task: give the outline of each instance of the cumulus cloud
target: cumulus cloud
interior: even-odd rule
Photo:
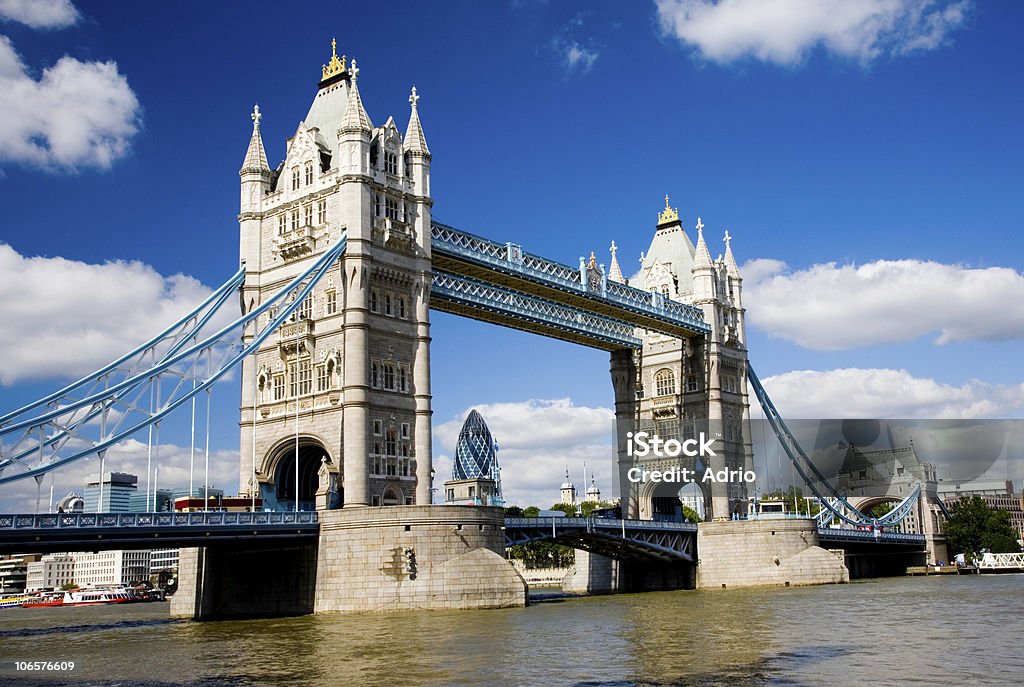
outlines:
[[[43,71],[39,80],[32,76],[7,37],[0,35],[0,109],[4,114],[0,121],[0,162],[11,162],[51,170],[71,170],[90,167],[105,169],[128,152],[131,140],[140,128],[141,111],[138,99],[114,62],[83,62],[66,55]]]
[[[575,406],[571,399],[534,400],[524,402],[484,404],[467,408],[456,417],[434,427],[435,469],[437,473],[436,487],[441,487],[443,481],[451,478],[454,448],[462,425],[470,410],[474,408],[483,416],[499,446],[498,459],[501,469],[504,496],[509,505],[535,505],[545,508],[559,501],[559,487],[565,480],[565,469],[569,469],[571,479],[579,491],[586,491],[583,482],[583,462],[587,464],[587,472],[596,474],[596,483],[606,498],[611,496],[614,456],[612,444],[614,413],[610,408]]]
[[[932,379],[915,377],[906,370],[847,368],[823,371],[799,370],[770,377],[762,381],[775,405],[785,418],[924,418],[947,419],[999,418],[1019,415],[1024,409],[1024,385],[998,385],[972,380],[958,386],[940,383]],[[756,416],[760,410],[752,403],[752,415]]]
[[[95,265],[61,258],[24,257],[8,245],[0,244],[0,320],[6,324],[0,330],[0,385],[9,385],[32,379],[81,376],[120,356],[159,332],[197,305],[210,293],[210,289],[193,278],[181,274],[165,277],[144,263],[116,261]]]
[[[589,49],[581,45],[576,41],[572,41],[562,46],[564,53],[566,66],[569,71],[573,71],[578,70],[585,73],[589,71],[596,61],[599,55],[597,50]]]
[[[0,19],[24,24],[35,29],[62,29],[75,24],[80,18],[78,11],[68,0],[0,0]]]
[[[951,32],[965,24],[971,3],[967,0],[656,0],[659,22],[664,33],[691,47],[703,58],[722,64],[749,57],[782,65],[796,65],[813,49],[820,46],[833,55],[868,63],[882,55],[899,55],[936,48],[944,43]]]
[[[162,489],[188,488],[191,447],[162,442],[155,452],[156,459],[151,467],[155,470],[159,465],[159,475],[150,477],[150,484]],[[148,446],[145,441],[130,439],[109,448],[104,463],[104,472],[122,472],[137,475],[139,493],[145,494]],[[87,479],[99,473],[99,459],[92,456],[52,472],[54,500],[58,500],[72,490],[83,496]],[[239,457],[237,450],[210,450],[210,485],[224,490],[224,494],[234,494],[238,491]],[[0,486],[0,512],[35,513],[37,489],[35,480],[30,478]],[[205,456],[198,446],[195,453],[194,485],[199,486],[204,483]],[[40,512],[48,512],[51,477],[47,476],[41,484]]]
[[[861,265],[818,264],[803,270],[789,270],[782,261],[756,260],[744,265],[746,303],[750,325],[809,349],[834,350],[910,340],[937,331],[936,344],[978,339],[995,341],[1024,338],[1024,310],[1006,305],[1024,302],[1024,274],[1004,267],[978,268],[909,259],[892,261],[881,260]]]

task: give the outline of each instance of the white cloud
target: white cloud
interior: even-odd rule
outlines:
[[[143,263],[115,261],[98,265],[58,258],[24,257],[8,245],[0,244],[0,320],[5,324],[0,330],[0,385],[8,385],[31,379],[80,376],[102,366],[155,335],[198,304],[211,292],[194,278],[179,274],[165,277]]]
[[[78,22],[80,16],[78,11],[69,0],[0,0],[0,19],[24,24],[35,29],[59,29],[71,26]]]
[[[882,55],[899,55],[939,47],[951,32],[965,23],[971,5],[967,0],[762,0],[655,0],[662,31],[695,49],[703,58],[723,64],[747,57],[783,65],[796,65],[814,48],[820,46],[834,55],[867,63]]]
[[[191,447],[162,442],[155,452],[156,458],[151,468],[159,467],[159,473],[150,483],[162,489],[188,488]],[[104,472],[124,472],[137,475],[139,492],[145,494],[148,446],[145,441],[130,439],[108,449],[104,464]],[[58,500],[71,490],[83,496],[87,477],[99,473],[99,459],[93,456],[52,472],[54,500]],[[237,450],[212,450],[210,456],[210,485],[223,489],[225,494],[234,494],[238,492],[239,458]],[[35,480],[31,478],[0,486],[0,512],[35,513],[37,490]],[[204,454],[198,446],[195,452],[194,485],[199,486],[204,483]],[[41,485],[40,512],[48,512],[51,477],[47,475]]]
[[[591,49],[583,46],[578,42],[573,40],[566,43],[561,46],[564,56],[566,67],[569,72],[578,70],[584,73],[588,72],[593,66],[599,56],[599,52],[595,49]]]
[[[937,419],[996,418],[1018,415],[1024,410],[1024,385],[997,385],[971,380],[958,387],[940,383],[932,379],[915,377],[905,370],[848,368],[823,371],[794,371],[766,378],[763,383],[774,404],[785,418],[933,418]]]
[[[545,508],[559,501],[559,487],[565,480],[565,471],[568,466],[571,481],[583,492],[583,462],[587,464],[587,472],[596,474],[596,483],[605,497],[611,497],[614,457],[612,443],[614,412],[609,408],[575,406],[570,399],[558,399],[476,405],[466,409],[454,419],[434,427],[436,486],[441,488],[443,481],[451,478],[452,458],[459,431],[470,410],[474,408],[482,415],[499,446],[498,459],[501,468],[503,491],[508,505],[535,505]]]
[[[861,265],[818,264],[803,270],[790,271],[782,261],[756,260],[744,265],[745,297],[750,325],[809,349],[834,350],[910,340],[937,331],[936,344],[973,340],[1007,340],[1024,338],[1024,310],[1013,305],[1024,302],[1024,274],[1006,267],[976,268],[917,260],[877,261]]]
[[[114,62],[83,62],[65,55],[53,66],[45,69],[38,81],[30,74],[7,37],[0,35],[0,109],[4,114],[0,121],[0,162],[12,162],[52,170],[72,170],[85,167],[107,168],[128,152],[131,140],[139,129],[141,117],[140,105],[136,96]]]

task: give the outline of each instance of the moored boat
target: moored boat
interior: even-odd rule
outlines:
[[[57,591],[55,592],[43,592],[29,597],[22,605],[23,608],[53,607],[64,605],[64,592]]]
[[[139,599],[129,590],[122,586],[115,587],[85,588],[64,592],[62,606],[71,606],[105,604],[132,603]]]

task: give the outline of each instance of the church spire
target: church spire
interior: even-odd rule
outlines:
[[[269,174],[270,170],[260,132],[259,124],[262,118],[258,105],[256,103],[251,118],[253,122],[253,129],[251,137],[241,170],[239,174],[253,173],[258,174],[265,173]]]
[[[373,126],[363,106],[357,84],[359,69],[355,58],[353,58],[349,71],[351,83],[348,100],[342,120],[341,131],[363,131],[368,132],[372,131]]]
[[[405,149],[410,152],[423,154],[429,156],[430,152],[426,142],[419,117],[417,104],[420,97],[417,93],[417,89],[413,85],[409,99],[411,106],[411,114],[404,140]]]
[[[609,280],[620,283],[625,283],[624,277],[617,259],[617,253],[618,247],[613,240],[610,247],[611,254],[611,258],[609,270]]]

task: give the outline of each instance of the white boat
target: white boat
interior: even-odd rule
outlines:
[[[22,594],[21,595],[7,596],[0,597],[0,608],[8,608],[21,607],[24,602],[32,598],[32,597]]]
[[[87,588],[72,590],[64,593],[63,606],[128,603],[138,600],[132,591],[122,586],[115,587]]]

